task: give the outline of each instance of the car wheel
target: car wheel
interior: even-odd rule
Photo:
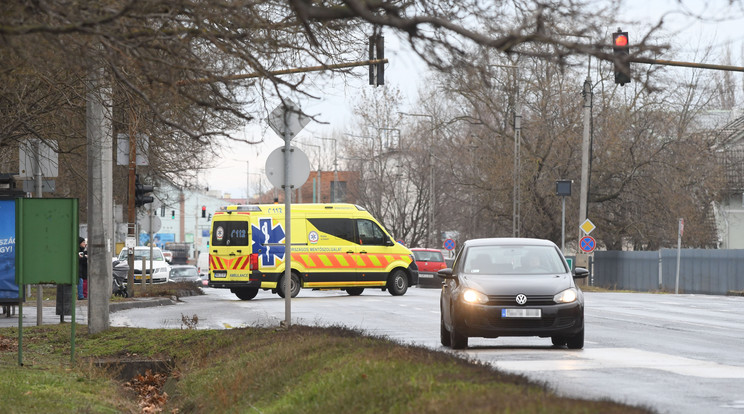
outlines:
[[[364,290],[364,288],[358,287],[354,287],[350,288],[347,288],[345,289],[348,295],[352,296],[356,296],[361,295]]]
[[[451,340],[450,333],[446,328],[443,317],[442,315],[440,318],[440,340],[442,345],[447,347],[451,346]]]
[[[568,348],[571,349],[582,349],[584,345],[584,328],[582,327],[581,331],[577,334],[571,337],[567,338],[567,342],[566,343]]]
[[[391,295],[396,296],[400,296],[405,294],[408,288],[408,280],[406,275],[404,271],[399,269],[395,269],[390,275],[388,279],[387,288]]]
[[[450,312],[452,323],[450,331],[450,341],[452,349],[464,349],[468,347],[468,336],[463,334],[458,331],[456,321],[457,320],[454,313],[454,309]]]
[[[257,296],[258,290],[258,288],[237,288],[239,289],[234,289],[233,292],[239,299],[244,300],[250,300]]]
[[[292,272],[291,274],[290,287],[290,292],[292,298],[296,297],[299,293],[300,289],[300,282],[299,277],[296,273]],[[285,298],[285,294],[284,289],[285,285],[284,278],[284,274],[279,280],[277,287],[277,292],[281,298]]]
[[[552,338],[551,336],[552,344],[557,347],[562,347],[566,345],[567,341],[568,340],[564,337],[560,336],[553,336]]]

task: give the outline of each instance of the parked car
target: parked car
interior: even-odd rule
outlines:
[[[147,274],[148,283],[151,276],[153,283],[163,283],[167,282],[170,268],[163,255],[161,250],[156,247],[152,247],[152,266],[153,270],[150,269],[150,246],[138,246],[134,248],[134,275],[135,283],[140,283],[142,280],[143,267],[142,263],[144,258],[145,265],[144,268]],[[125,247],[120,253],[118,257],[118,261],[127,261],[128,257],[128,251]]]
[[[198,273],[196,266],[190,265],[175,265],[170,268],[169,282],[180,282],[193,283],[202,286],[202,281]]]
[[[455,259],[454,268],[447,268],[439,271],[437,275],[445,280],[440,299],[440,338],[442,345],[458,349],[467,348],[469,337],[529,336],[550,337],[554,346],[581,349],[584,345],[584,297],[573,279],[587,277],[589,273],[586,269],[578,267],[572,272],[559,248],[552,241],[537,239],[513,238],[472,239],[465,243]]]
[[[424,287],[441,288],[442,284],[442,280],[435,275],[438,271],[447,267],[445,260],[441,251],[436,249],[416,248],[411,248],[417,266],[419,271],[419,287]]]

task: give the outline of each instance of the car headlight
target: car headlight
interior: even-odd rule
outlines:
[[[168,269],[163,267],[164,268],[157,268],[155,271],[156,274],[163,273],[168,273]]]
[[[574,288],[569,288],[555,295],[553,299],[557,303],[570,303],[576,301],[578,294],[577,290]]]
[[[465,302],[474,304],[477,303],[484,304],[488,302],[488,297],[484,294],[472,289],[468,289],[463,292],[462,297]]]

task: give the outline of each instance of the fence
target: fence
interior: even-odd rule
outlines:
[[[595,251],[592,266],[592,283],[596,286],[615,289],[624,289],[642,291],[675,291],[677,264],[677,249],[663,249],[659,251]],[[744,250],[726,250],[682,249],[680,257],[679,293],[718,294],[722,295],[744,291]]]

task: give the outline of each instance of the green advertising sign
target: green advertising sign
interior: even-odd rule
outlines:
[[[70,199],[18,198],[16,202],[16,279],[17,285],[55,283],[76,285],[78,270],[78,199]]]

